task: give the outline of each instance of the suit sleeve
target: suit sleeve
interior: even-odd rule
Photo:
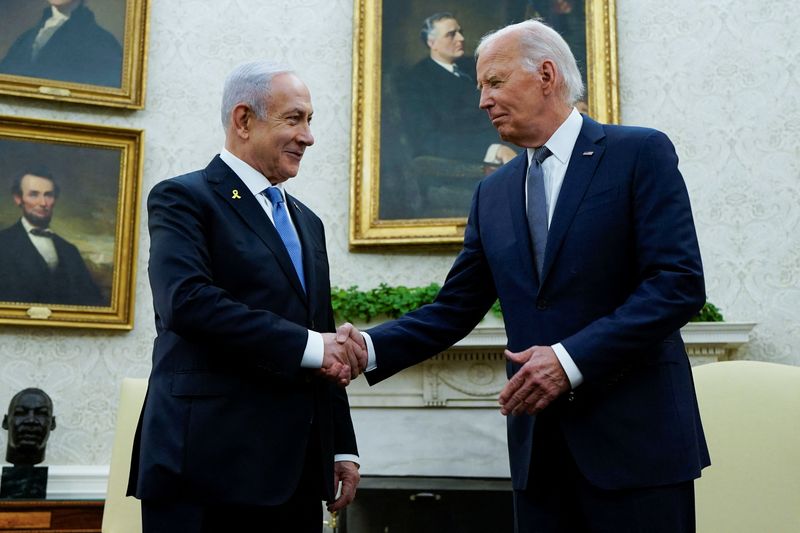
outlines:
[[[479,231],[478,208],[480,184],[474,196],[465,234],[464,245],[434,302],[407,314],[396,320],[384,323],[367,331],[375,347],[377,368],[366,374],[369,384],[374,384],[406,368],[423,361],[445,350],[470,333],[490,309],[497,297],[496,289],[484,252]]]
[[[702,307],[705,301],[704,282],[701,259],[687,189],[678,168],[678,159],[672,144],[664,134],[653,130],[644,140],[634,167],[631,227],[636,279],[632,281],[631,294],[613,312],[596,320],[561,342],[587,379],[599,378],[613,369],[632,363],[631,359],[663,340],[686,324]]]
[[[160,326],[200,345],[221,345],[226,349],[216,352],[242,357],[242,361],[254,361],[258,368],[278,374],[293,375],[299,370],[308,335],[307,329],[266,310],[254,309],[235,299],[226,291],[214,284],[210,254],[207,248],[207,235],[213,230],[212,207],[204,204],[206,200],[176,180],[167,180],[156,185],[150,194],[148,201],[150,240],[149,274],[157,320]]]

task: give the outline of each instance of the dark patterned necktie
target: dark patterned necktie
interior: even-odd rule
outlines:
[[[544,176],[541,163],[552,154],[547,147],[543,146],[535,149],[528,173],[527,182],[527,196],[528,202],[527,215],[529,230],[533,245],[537,274],[541,277],[548,230],[548,209],[544,183]]]
[[[275,227],[279,234],[286,248],[300,281],[304,291],[306,290],[303,266],[302,261],[302,252],[300,242],[296,233],[289,219],[289,215],[284,200],[283,196],[277,187],[269,187],[264,191],[273,206],[273,218]]]

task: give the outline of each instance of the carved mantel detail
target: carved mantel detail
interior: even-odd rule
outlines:
[[[406,370],[375,387],[368,387],[364,379],[355,380],[347,390],[351,405],[355,408],[430,407],[488,408],[497,409],[497,398],[507,379],[503,353],[506,343],[506,338],[502,323],[488,316],[470,335],[448,350],[415,367]],[[690,323],[681,330],[692,365],[732,359],[739,347],[746,343],[755,324],[751,323]]]

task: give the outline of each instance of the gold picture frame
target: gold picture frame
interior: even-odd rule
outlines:
[[[443,187],[443,202],[458,202],[456,214],[448,211],[454,209],[449,203],[439,204],[440,213],[415,207],[423,196],[419,168],[430,168],[403,155],[403,130],[392,124],[402,121],[407,108],[397,104],[392,93],[398,71],[407,78],[413,61],[423,61],[428,52],[419,39],[423,19],[432,13],[428,3],[421,0],[406,0],[390,3],[379,0],[355,0],[354,10],[353,84],[350,174],[350,249],[357,250],[393,247],[406,248],[452,248],[462,243],[471,191],[481,176],[470,176],[470,183],[458,182],[461,189]],[[581,46],[570,43],[586,78],[588,114],[601,122],[619,123],[619,108],[615,0],[506,0],[496,3],[475,1],[442,0],[436,11],[449,11],[457,18],[465,36],[465,49],[472,53],[480,35],[513,21],[540,15],[548,23],[548,17],[531,10],[534,5],[569,6],[580,19],[570,19],[571,13],[563,19],[581,24],[574,33]],[[448,162],[444,171],[463,174],[461,162]],[[410,136],[416,135],[419,130],[412,130]],[[413,90],[420,91],[419,85],[414,85]],[[525,18],[515,18],[522,12]]]
[[[145,77],[147,58],[149,0],[86,0],[43,42],[38,36],[53,9],[46,0],[6,0],[0,4],[0,94],[123,108],[143,109],[145,99]]]
[[[0,116],[0,180],[7,182],[0,187],[0,324],[129,330],[133,328],[136,258],[142,173],[143,130],[5,116]]]

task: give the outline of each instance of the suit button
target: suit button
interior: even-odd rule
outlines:
[[[536,308],[539,310],[544,310],[548,309],[548,304],[547,300],[543,299],[538,299],[536,303]]]
[[[575,399],[575,395],[573,391],[570,391],[567,398],[569,402],[573,402]]]

